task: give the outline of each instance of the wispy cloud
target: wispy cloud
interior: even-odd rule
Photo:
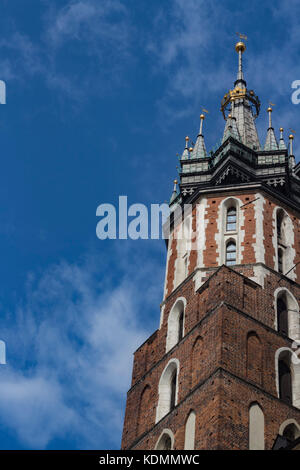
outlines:
[[[48,87],[60,90],[68,96],[79,100],[91,92],[100,94],[112,89],[114,84],[122,84],[120,73],[126,61],[130,60],[130,50],[131,32],[129,16],[126,7],[117,0],[73,0],[64,3],[58,7],[47,3],[44,19],[41,23],[42,32],[38,40],[20,31],[12,31],[10,35],[0,41],[0,50],[3,58],[0,62],[2,77],[7,80],[17,79],[26,82],[30,77],[38,76],[45,80]],[[65,60],[72,56],[72,61]]]
[[[22,444],[30,448],[44,448],[55,439],[71,436],[79,448],[100,448],[104,445],[119,448],[126,391],[129,386],[133,352],[146,338],[149,333],[145,319],[146,312],[158,312],[161,291],[157,278],[162,276],[161,267],[153,262],[139,264],[137,253],[122,254],[125,269],[119,269],[118,280],[109,279],[111,260],[103,261],[89,258],[80,265],[73,265],[63,262],[51,267],[39,277],[32,275],[28,278],[26,299],[22,299],[16,313],[7,317],[3,324],[11,324],[1,331],[1,336],[6,340],[8,353],[8,364],[2,367],[0,379],[0,410],[1,422],[14,431]],[[117,249],[116,256],[122,255]],[[139,316],[142,312],[143,322]]]

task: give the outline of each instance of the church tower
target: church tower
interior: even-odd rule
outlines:
[[[179,192],[176,183],[170,202],[170,233],[168,241],[165,284],[159,328],[135,352],[131,387],[128,392],[122,443],[122,449],[227,450],[270,449],[284,447],[300,438],[300,351],[300,163],[296,165],[293,153],[293,135],[289,135],[289,146],[285,144],[282,127],[278,141],[272,123],[272,107],[268,107],[268,127],[264,146],[260,143],[255,123],[260,111],[260,102],[253,90],[248,89],[243,72],[242,59],[246,46],[239,41],[235,46],[238,54],[238,74],[233,88],[223,98],[221,108],[225,121],[225,130],[218,148],[207,153],[204,138],[204,115],[200,115],[200,129],[194,147],[190,147],[188,136],[180,162],[180,177]],[[182,217],[182,207],[189,207]]]

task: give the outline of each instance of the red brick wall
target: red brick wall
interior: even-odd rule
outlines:
[[[282,421],[290,417],[300,420],[300,411],[288,406],[277,399],[275,375],[275,353],[278,348],[291,345],[289,340],[283,338],[274,329],[274,292],[279,286],[287,288],[300,300],[300,286],[285,279],[278,283],[279,275],[270,271],[265,280],[264,288],[226,267],[211,271],[211,276],[196,294],[192,276],[166,300],[163,323],[160,329],[135,352],[132,387],[128,394],[122,446],[125,449],[130,447],[150,449],[154,447],[163,428],[170,428],[175,434],[175,447],[182,450],[184,443],[184,424],[190,409],[194,409],[197,415],[196,448],[200,449],[235,448],[248,448],[248,408],[251,402],[257,400],[264,411],[266,422],[266,438],[267,448],[271,447]],[[176,358],[180,361],[178,406],[155,426],[155,416],[158,399],[158,385],[162,372],[171,358]],[[165,354],[168,315],[177,297],[185,297],[187,301],[185,313],[185,337],[170,351]],[[261,377],[256,378],[247,366],[247,336],[253,333],[258,336],[262,349],[255,354],[252,350],[252,364],[258,361],[261,365]],[[143,419],[137,410],[143,409],[144,404],[140,405],[145,387],[149,390],[148,404]],[[253,274],[250,267],[238,267],[247,276]],[[151,430],[142,437],[142,429]],[[144,426],[139,422],[144,419]],[[221,373],[220,368],[226,371]]]

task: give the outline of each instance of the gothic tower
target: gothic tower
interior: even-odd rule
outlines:
[[[300,350],[300,323],[299,310],[300,286],[300,163],[296,165],[293,153],[293,135],[289,136],[289,150],[286,146],[281,128],[278,142],[272,124],[272,107],[267,108],[269,123],[264,148],[260,143],[254,122],[260,111],[260,102],[253,90],[249,90],[243,74],[242,59],[246,45],[241,41],[235,46],[239,57],[238,75],[233,88],[223,97],[221,109],[226,122],[223,138],[216,150],[207,153],[203,133],[204,114],[200,116],[200,129],[194,148],[189,147],[188,137],[180,162],[180,179],[179,192],[175,186],[171,199],[170,234],[168,242],[165,285],[159,329],[135,351],[131,388],[128,393],[122,444],[122,449],[233,449],[270,449],[285,446],[300,437],[300,360],[297,355]],[[183,205],[191,208],[181,217]]]

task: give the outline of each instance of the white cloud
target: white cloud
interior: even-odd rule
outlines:
[[[158,312],[154,317],[158,323],[161,283],[157,281],[162,276],[161,267],[152,262],[140,263],[140,255],[131,253],[122,255],[126,270],[120,270],[118,279],[114,281],[108,278],[114,271],[110,269],[112,261],[102,261],[97,257],[97,267],[88,261],[90,257],[81,265],[71,265],[64,262],[50,268],[38,278],[32,275],[28,279],[26,299],[20,301],[15,315],[8,316],[2,323],[1,335],[7,344],[8,365],[2,367],[0,378],[0,421],[15,432],[22,443],[31,448],[45,448],[53,439],[71,436],[80,448],[102,448],[104,443],[118,449],[120,442],[126,392],[130,384],[133,351],[149,336],[147,313]],[[10,321],[10,327],[3,328]]]
[[[48,5],[41,24],[43,31],[38,40],[18,31],[13,31],[11,35],[0,41],[0,49],[2,58],[0,61],[1,77],[7,80],[17,80],[25,82],[35,76],[41,77],[49,87],[64,92],[65,95],[80,101],[92,92],[97,95],[113,89],[113,85],[122,84],[121,74],[124,64],[131,59],[130,51],[131,31],[130,21],[126,7],[117,0],[73,0],[64,3],[57,8],[53,4]],[[63,59],[72,55],[73,61]]]

